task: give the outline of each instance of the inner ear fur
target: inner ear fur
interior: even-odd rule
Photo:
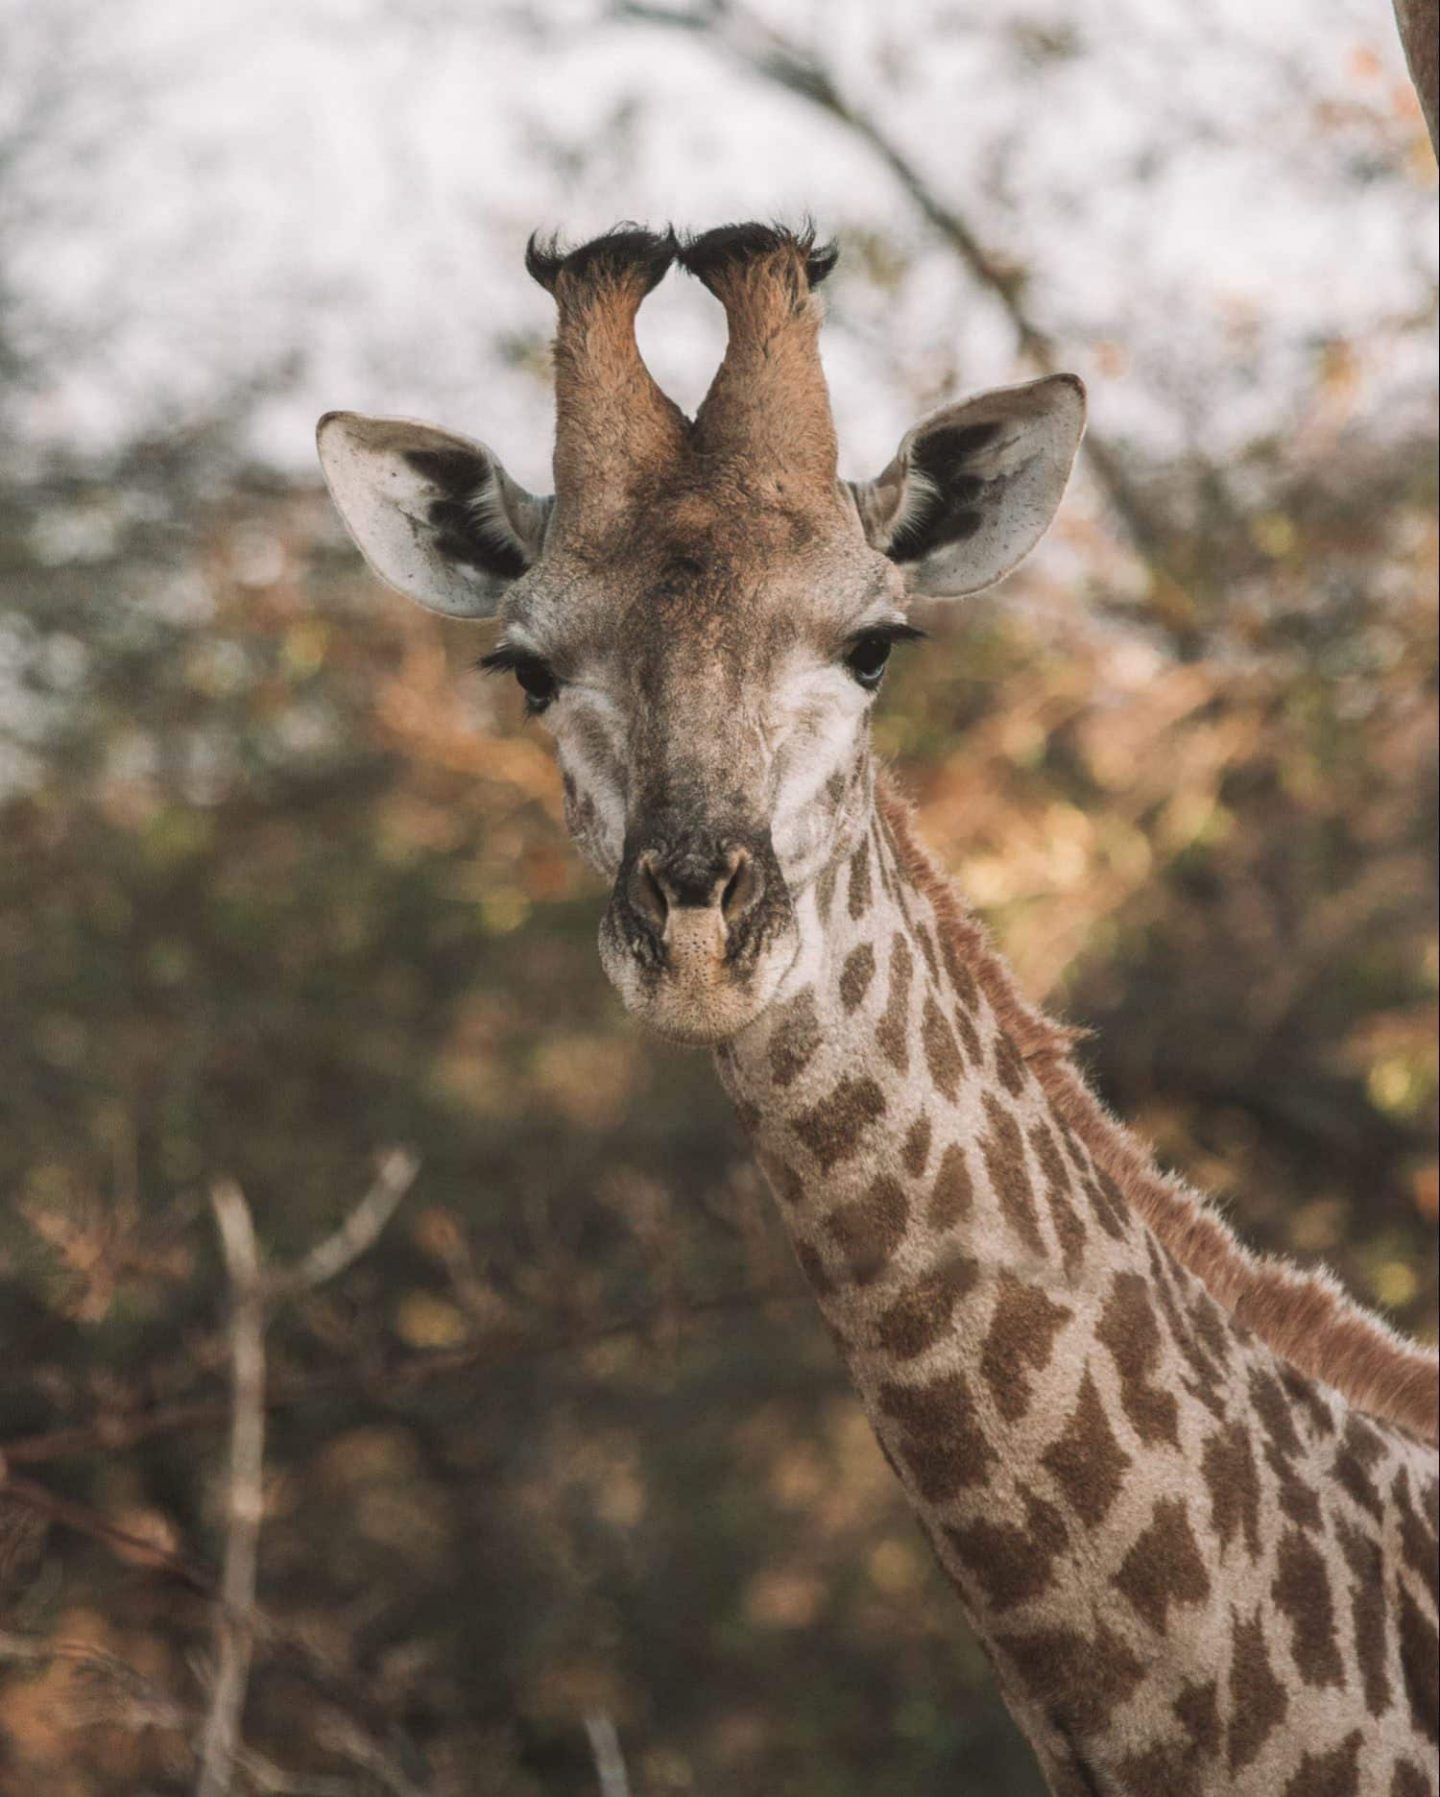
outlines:
[[[1010,571],[1039,541],[1058,507],[1085,425],[1084,385],[1074,375],[1055,375],[1014,387],[993,390],[937,411],[908,432],[891,463],[875,481],[850,484],[869,542],[904,569],[912,592],[935,596],[959,596],[988,586]]]
[[[428,608],[454,617],[492,616],[509,585],[530,567],[542,551],[551,501],[531,495],[511,479],[494,453],[482,444],[432,426],[406,420],[369,418],[356,413],[332,412],[319,421],[317,441],[322,470],[338,511],[372,570],[387,583]]]

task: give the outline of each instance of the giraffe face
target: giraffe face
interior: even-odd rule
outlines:
[[[319,456],[338,508],[376,573],[426,606],[459,617],[502,616],[502,636],[487,665],[512,672],[559,749],[570,829],[583,853],[614,882],[599,936],[603,964],[627,1007],[666,1036],[692,1042],[727,1041],[768,1009],[800,951],[797,901],[824,868],[852,850],[869,809],[868,716],[890,647],[907,635],[910,595],[959,596],[995,582],[1038,541],[1058,504],[1084,424],[1083,389],[1068,375],[992,392],[934,414],[910,432],[876,481],[842,482],[817,343],[821,312],[812,290],[832,268],[834,252],[771,226],[722,227],[686,244],[629,227],[562,256],[531,246],[530,270],[557,298],[555,499],[526,494],[487,447],[423,425],[334,413],[320,420]],[[726,307],[727,354],[694,421],[656,388],[634,345],[637,307],[677,257]]]
[[[693,1043],[725,1040],[759,1016],[774,998],[799,951],[796,900],[830,862],[852,850],[868,807],[868,720],[892,644],[909,635],[903,584],[894,566],[867,546],[853,500],[838,491],[825,515],[730,514],[689,500],[672,515],[657,509],[654,536],[617,564],[592,569],[563,551],[516,585],[503,606],[504,629],[493,662],[516,671],[541,726],[554,736],[563,775],[567,822],[580,850],[613,884],[599,936],[603,965],[628,1009],[663,1035]]]

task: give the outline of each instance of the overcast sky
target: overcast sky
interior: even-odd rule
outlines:
[[[537,226],[580,236],[626,217],[701,226],[734,217],[810,214],[848,245],[833,287],[827,354],[848,473],[874,472],[916,412],[957,391],[1023,377],[1010,326],[926,225],[871,147],[805,102],[736,65],[707,35],[618,22],[590,0],[529,7],[492,0],[123,0],[0,0],[9,74],[0,74],[0,135],[47,79],[58,83],[27,153],[0,170],[0,217],[15,218],[7,277],[53,366],[22,419],[33,438],[86,447],[202,414],[237,384],[268,373],[280,389],[258,412],[251,445],[278,465],[310,469],[312,417],[333,405],[430,417],[493,443],[522,482],[545,486],[550,419],[542,355],[551,302],[522,273],[524,238]],[[922,0],[759,0],[764,17],[822,57],[842,92],[915,160],[938,195],[1029,271],[1028,306],[1091,385],[1096,417],[1161,452],[1235,445],[1310,414],[1322,372],[1346,367],[1368,426],[1433,415],[1435,386],[1435,177],[1385,0],[1004,0],[983,7]],[[682,403],[695,404],[721,350],[717,308],[694,284],[673,275],[645,309],[641,339],[658,375]],[[1327,347],[1359,342],[1357,364]]]

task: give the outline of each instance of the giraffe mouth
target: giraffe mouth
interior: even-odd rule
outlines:
[[[601,960],[628,1012],[667,1040],[689,1045],[715,1046],[731,1039],[758,1020],[772,1004],[798,953],[798,938],[777,944],[746,977],[689,964],[676,970],[651,973],[639,968],[631,956],[620,962],[606,949],[606,937],[602,932]]]

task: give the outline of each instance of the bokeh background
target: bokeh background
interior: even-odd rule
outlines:
[[[550,754],[513,694],[473,672],[490,633],[426,617],[367,577],[318,487],[311,426],[332,405],[429,417],[494,443],[523,483],[547,489],[549,303],[520,266],[530,230],[809,213],[842,243],[826,345],[847,473],[877,472],[912,419],[951,394],[1063,365],[1090,383],[1094,434],[1045,548],[997,593],[926,619],[934,639],[895,667],[875,726],[936,847],[995,931],[1030,994],[1098,1032],[1083,1053],[1097,1086],[1261,1246],[1334,1265],[1355,1292],[1428,1340],[1436,1334],[1436,168],[1386,0],[829,0],[508,3],[504,0],[3,0],[0,14],[0,1396],[0,1792],[98,1797],[189,1791],[211,1672],[229,1421],[226,1283],[206,1191],[234,1178],[275,1261],[299,1255],[353,1206],[386,1145],[410,1144],[423,1166],[383,1242],[337,1280],[272,1315],[260,1622],[236,1790],[419,1797],[847,1797],[870,1792],[1035,1797],[1041,1786],[845,1385],[704,1058],[642,1038],[619,1013],[593,949],[600,894],[566,846]],[[721,352],[719,312],[695,284],[672,279],[646,307],[641,339],[661,380],[693,405]]]

